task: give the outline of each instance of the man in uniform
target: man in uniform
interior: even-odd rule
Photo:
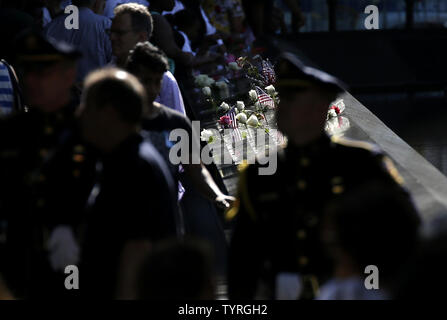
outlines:
[[[294,54],[284,53],[279,56],[277,88],[281,96],[281,102],[277,114],[278,127],[288,138],[288,146],[282,151],[278,151],[278,165],[276,173],[272,175],[258,175],[259,163],[242,169],[239,185],[236,217],[230,251],[229,282],[229,299],[237,298],[241,299],[263,298],[267,299],[282,298],[285,291],[294,292],[293,299],[313,299],[317,293],[319,286],[331,272],[331,265],[326,256],[320,241],[320,224],[324,205],[330,200],[371,180],[377,180],[394,185],[398,185],[398,175],[390,160],[372,146],[364,142],[347,141],[328,137],[324,131],[328,107],[343,90],[343,86],[339,80],[319,70],[305,66]]]
[[[59,288],[64,289],[64,269],[66,265],[76,263],[79,252],[74,236],[73,227],[83,204],[80,199],[89,195],[82,195],[78,188],[84,183],[80,177],[80,172],[85,166],[83,148],[75,143],[74,109],[77,104],[73,99],[72,90],[76,75],[76,63],[79,53],[69,46],[47,39],[38,33],[29,32],[17,40],[15,65],[22,83],[27,111],[0,121],[0,185],[1,239],[1,265],[5,280],[18,297],[44,296],[51,291],[52,284],[48,277],[52,278],[53,271],[57,271],[61,279],[58,283]]]

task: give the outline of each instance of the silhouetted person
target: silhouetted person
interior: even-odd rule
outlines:
[[[322,240],[327,252],[334,262],[334,270],[333,277],[321,288],[318,299],[329,300],[379,300],[392,298],[395,292],[397,280],[408,265],[409,259],[414,253],[418,242],[420,219],[417,211],[407,193],[400,188],[395,188],[378,181],[370,181],[336,199],[326,208],[322,226]],[[365,288],[365,280],[369,273],[365,274],[366,267],[371,265],[377,267],[377,284],[380,288],[370,289]]]
[[[81,132],[85,141],[98,152],[99,160],[97,164],[96,185],[90,196],[88,213],[85,223],[86,228],[82,243],[82,252],[80,270],[83,278],[81,292],[84,297],[96,297],[115,298],[123,284],[117,281],[122,264],[121,256],[129,253],[125,250],[130,243],[137,247],[140,242],[143,249],[145,243],[152,244],[166,237],[175,236],[177,211],[175,190],[172,179],[162,158],[152,145],[143,139],[139,132],[139,126],[143,112],[147,107],[147,97],[144,88],[134,76],[122,70],[112,68],[93,72],[86,80],[81,105],[79,111]],[[140,254],[133,251],[130,254]]]
[[[73,160],[76,153],[73,147],[63,151],[65,156],[63,161],[56,160],[56,156],[74,133],[75,129],[74,111],[76,103],[73,99],[71,90],[75,81],[76,63],[79,53],[69,46],[49,40],[37,33],[31,32],[24,35],[17,40],[15,65],[21,80],[27,110],[0,121],[0,135],[5,138],[0,139],[0,159],[1,219],[8,223],[5,237],[6,255],[2,262],[6,269],[4,273],[5,280],[16,297],[28,297],[43,296],[51,291],[52,285],[51,279],[54,271],[60,272],[60,258],[52,259],[61,254],[52,249],[65,247],[53,235],[59,225],[71,225],[77,217],[71,214],[79,209],[73,200],[77,183],[73,171],[83,164]],[[68,261],[76,260],[76,253],[68,250]],[[41,274],[36,278],[35,273]],[[55,246],[49,245],[54,242]]]
[[[281,101],[277,111],[278,128],[288,137],[288,146],[283,150],[279,150],[277,156],[277,171],[271,175],[259,175],[260,164],[251,165],[242,170],[239,184],[238,195],[239,212],[237,213],[230,250],[229,291],[230,298],[248,298],[261,297],[269,299],[277,297],[284,278],[294,274],[296,279],[301,279],[302,294],[294,298],[313,299],[318,290],[318,286],[331,274],[331,269],[324,252],[319,236],[323,207],[332,199],[344,194],[373,179],[377,179],[387,184],[397,185],[398,176],[390,161],[373,146],[366,143],[331,138],[323,131],[330,103],[343,91],[343,86],[339,80],[319,70],[306,66],[295,56],[289,53],[282,53],[279,58],[277,69],[279,79],[275,86],[281,94]]]
[[[82,58],[79,62],[77,72],[77,82],[82,82],[88,73],[104,66],[110,62],[112,58],[112,53],[110,40],[106,32],[111,27],[111,20],[101,15],[104,9],[105,0],[73,0],[71,3],[79,8],[79,22],[78,29],[70,29],[66,27],[67,14],[60,15],[53,20],[45,27],[44,31],[46,35],[60,41],[64,41],[76,47],[83,54]]]
[[[396,299],[422,301],[423,300],[431,301],[444,300],[445,294],[445,290],[447,283],[447,277],[445,271],[447,267],[447,234],[445,230],[425,237],[414,256],[411,260],[409,266],[404,274],[399,279],[399,285],[395,297]]]
[[[183,242],[179,242],[174,240],[166,241],[154,247],[144,260],[139,269],[139,274],[137,282],[138,299],[164,300],[211,300],[215,298],[214,292],[215,288],[214,280],[212,270],[212,257],[211,248],[204,243],[198,240],[187,239]]]

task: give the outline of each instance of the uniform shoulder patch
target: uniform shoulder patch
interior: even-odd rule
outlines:
[[[396,167],[393,162],[388,156],[384,156],[382,161],[385,168],[388,172],[392,178],[397,183],[402,186],[404,183],[405,182],[403,178]]]

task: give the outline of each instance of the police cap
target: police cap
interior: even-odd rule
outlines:
[[[75,60],[81,56],[80,52],[70,45],[64,42],[57,41],[51,38],[47,37],[36,31],[28,31],[17,38],[15,47],[16,61],[19,63],[23,63],[27,64],[32,63],[53,63],[65,60]]]
[[[324,90],[326,90],[338,93],[346,91],[347,86],[341,81],[335,77],[323,71],[306,65],[295,55],[289,52],[282,52],[278,58],[277,69],[278,81],[275,85],[283,90],[294,90],[300,88],[304,88],[317,85]]]

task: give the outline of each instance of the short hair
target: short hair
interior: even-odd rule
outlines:
[[[193,10],[189,9],[183,9],[174,14],[174,24],[181,30],[183,30],[194,25],[192,23],[200,21],[198,16]]]
[[[157,47],[148,42],[140,42],[136,44],[134,49],[130,51],[127,61],[126,66],[126,70],[134,74],[138,72],[142,67],[146,68],[155,72],[163,73],[168,71],[169,67],[167,58],[163,51]]]
[[[131,22],[133,30],[137,32],[147,32],[148,38],[149,39],[151,38],[153,30],[153,21],[152,16],[149,11],[148,8],[143,5],[135,3],[126,3],[118,6],[114,9],[114,13],[115,17],[119,15],[129,14],[131,18]]]
[[[111,106],[117,110],[123,121],[133,124],[137,124],[141,119],[143,111],[146,107],[147,103],[147,98],[144,88],[136,77],[123,70],[116,68],[106,68],[90,73],[85,80],[82,102],[88,106],[94,106],[98,108],[102,108],[106,106]]]

